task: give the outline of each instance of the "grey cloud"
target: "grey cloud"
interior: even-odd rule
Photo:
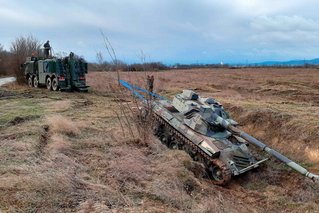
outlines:
[[[318,31],[319,29],[319,21],[311,19],[308,19],[301,16],[286,16],[280,15],[278,16],[272,16],[274,17],[266,16],[262,16],[258,17],[251,22],[251,27],[257,30],[269,32],[269,31],[273,32],[275,31],[279,32],[288,31],[298,31],[296,30],[303,31]]]
[[[98,29],[102,29],[108,36],[121,59],[129,61],[139,60],[136,55],[142,50],[153,59],[168,62],[192,62],[201,61],[205,62],[232,61],[245,61],[247,57],[251,60],[267,60],[275,55],[280,60],[280,50],[285,57],[289,51],[308,53],[308,57],[312,57],[319,53],[315,48],[310,48],[309,42],[317,46],[318,26],[319,16],[316,9],[319,5],[316,0],[310,0],[306,2],[299,0],[227,0],[223,1],[211,0],[133,0],[79,0],[75,1],[67,0],[50,0],[44,1],[34,0],[27,3],[15,0],[8,1],[0,0],[0,28],[6,30],[1,33],[0,42],[7,47],[14,38],[20,35],[32,33],[43,41],[50,39],[56,51],[75,51],[91,60],[95,60],[95,53],[103,50],[103,43]]]
[[[319,44],[318,38],[319,34],[319,21],[307,18],[300,16],[284,16],[264,16],[258,17],[251,22],[251,26],[253,33],[250,37],[250,41],[256,44],[256,46],[262,47],[270,49],[277,49],[276,52],[281,51],[283,52],[287,50],[292,51],[296,49],[302,50],[304,52],[308,49],[313,47]]]

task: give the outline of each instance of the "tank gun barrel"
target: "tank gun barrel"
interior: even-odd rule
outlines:
[[[243,138],[250,143],[252,143],[263,151],[264,151],[275,157],[279,160],[283,162],[288,166],[307,177],[313,180],[314,181],[319,181],[319,176],[310,172],[306,169],[275,150],[272,149],[265,144],[250,135],[245,132],[234,126],[228,121],[224,119],[215,113],[211,117],[218,123],[226,129],[234,134],[239,136]]]

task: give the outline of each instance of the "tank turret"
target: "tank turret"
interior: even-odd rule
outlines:
[[[183,113],[184,119],[185,124],[194,130],[204,135],[211,137],[226,138],[230,136],[230,132],[229,132],[223,128],[212,118],[212,114],[216,114],[226,120],[233,125],[237,125],[237,122],[236,122],[230,118],[229,114],[225,111],[223,106],[213,98],[201,98],[198,94],[191,90],[184,90],[183,93],[176,95],[173,100],[173,105],[179,112]]]

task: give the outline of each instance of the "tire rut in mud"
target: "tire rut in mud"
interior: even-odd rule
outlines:
[[[38,144],[36,146],[36,156],[41,157],[42,157],[42,156],[44,152],[44,150],[46,146],[47,145],[50,138],[49,126],[48,125],[44,125],[42,126],[41,135],[40,133]]]

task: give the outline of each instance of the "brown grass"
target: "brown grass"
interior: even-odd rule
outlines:
[[[215,186],[202,176],[203,168],[198,162],[194,162],[185,152],[169,150],[150,134],[147,128],[143,128],[148,137],[143,138],[134,116],[136,105],[125,92],[119,95],[112,85],[116,79],[116,73],[94,73],[90,72],[88,79],[93,91],[87,94],[71,93],[55,93],[44,90],[13,90],[18,94],[28,91],[33,98],[18,95],[9,100],[1,100],[0,107],[2,111],[9,106],[11,114],[17,114],[21,107],[32,101],[32,108],[39,116],[31,120],[2,127],[0,134],[0,210],[7,212],[188,212],[316,212],[318,208],[319,188],[311,182],[273,159],[259,169],[236,178],[226,187]],[[317,159],[318,118],[318,103],[315,98],[317,94],[318,72],[314,70],[259,70],[247,69],[233,70],[220,69],[216,70],[196,70],[161,72],[155,73],[155,90],[169,98],[186,87],[195,88],[203,95],[213,96],[223,103],[232,116],[243,125],[243,129],[301,163],[314,172],[318,172]],[[144,79],[145,73],[120,73],[126,80],[139,85],[145,85]],[[29,111],[20,111],[21,117],[26,117]],[[50,127],[47,133],[42,126],[46,124]],[[41,143],[42,134],[46,139]]]
[[[11,83],[5,84],[3,87],[11,91],[23,91],[30,90],[26,84],[18,84],[17,82],[13,82]]]
[[[148,164],[148,160],[142,150],[128,146],[120,146],[122,147],[117,146],[110,151],[114,154],[114,161],[111,161],[108,167],[107,172],[107,177],[114,181],[114,180],[118,182],[118,184],[130,184],[128,183],[140,184],[144,181],[147,181],[149,178],[150,169]]]
[[[79,134],[81,132],[76,124],[76,123],[67,118],[57,114],[58,115],[52,115],[47,117],[46,120],[47,124],[48,124],[51,131],[56,133],[60,133],[72,136],[75,136]]]
[[[148,74],[153,74],[155,78],[155,91],[163,92],[165,96],[170,97],[185,88],[195,89],[203,95],[213,96],[223,103],[237,121],[241,123],[249,133],[260,138],[270,145],[284,152],[288,155],[297,153],[297,160],[306,161],[319,165],[317,159],[313,154],[309,154],[308,151],[318,149],[315,142],[318,137],[319,122],[316,115],[319,113],[319,102],[315,97],[319,96],[319,74],[318,69],[288,68],[279,69],[267,68],[245,68],[241,69],[207,69],[181,70],[166,72],[148,72]],[[140,86],[146,85],[144,79],[145,73],[141,72],[127,73],[120,73],[123,79]],[[94,78],[95,81],[108,80],[114,78],[114,73],[90,73],[88,81]],[[289,142],[289,147],[293,146],[294,150],[286,147]],[[93,88],[98,90],[100,88],[95,88],[92,81]]]
[[[67,139],[62,136],[64,135],[54,134],[51,136],[51,140],[50,142],[47,146],[47,149],[50,151],[57,153],[66,151],[69,147],[70,149],[70,143]]]
[[[160,92],[167,97],[171,97],[184,88],[188,88],[195,89],[203,95],[213,96],[226,105],[227,110],[231,112],[232,116],[243,125],[243,129],[246,131],[299,163],[305,163],[307,168],[318,173],[318,165],[319,165],[317,153],[318,148],[316,143],[318,136],[319,122],[316,115],[319,110],[319,102],[314,97],[319,95],[318,85],[319,79],[319,73],[317,69],[244,69],[237,70],[221,69],[201,69],[199,70],[188,70],[152,73],[155,77],[155,91]],[[278,178],[272,182],[266,182],[263,184],[275,186],[266,190],[274,190],[275,197],[283,189],[277,185],[283,182],[288,183],[293,179],[283,179],[282,175],[292,174],[292,178],[297,178],[294,184],[299,184],[303,177],[291,171],[276,161],[272,161],[273,165],[269,164],[270,168],[267,171],[264,177],[259,177],[261,173],[257,173],[256,179],[246,182],[260,182],[260,178],[271,179],[276,176]],[[144,85],[143,80],[145,73],[121,73],[122,78],[139,86]],[[113,73],[91,73],[89,78],[101,80],[113,79]],[[279,202],[292,202],[283,195],[282,201],[273,200],[266,204],[266,208],[273,209],[269,203],[277,207],[283,204]],[[291,210],[296,209],[301,209],[298,204],[292,204],[285,207]],[[310,201],[304,209],[312,209],[314,204]],[[259,191],[262,185],[254,187]],[[98,90],[102,88],[95,88],[93,83],[93,89]],[[290,172],[285,172],[286,168]],[[264,199],[257,196],[258,199]],[[299,192],[302,194],[306,192]]]
[[[71,101],[69,100],[60,100],[56,101],[49,105],[47,109],[53,112],[62,112],[68,110],[71,106]]]

